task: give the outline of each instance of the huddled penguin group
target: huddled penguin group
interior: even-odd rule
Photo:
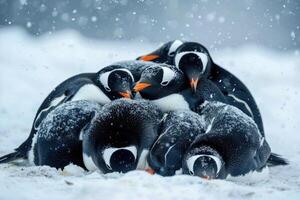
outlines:
[[[173,175],[177,172],[209,179],[225,179],[228,175],[235,176],[243,175],[252,171],[259,171],[266,166],[284,165],[288,162],[276,154],[272,153],[265,137],[261,115],[252,95],[243,83],[231,73],[214,63],[207,49],[199,43],[175,40],[167,43],[150,54],[138,57],[137,60],[118,62],[103,68],[98,73],[85,73],[74,76],[61,83],[48,95],[39,108],[35,117],[29,137],[15,151],[0,158],[0,163],[5,163],[20,159],[26,159],[34,165],[47,165],[57,168],[63,168],[69,164],[73,163],[89,171],[98,170],[104,173],[115,172],[126,172],[137,169],[145,170],[165,176]]]

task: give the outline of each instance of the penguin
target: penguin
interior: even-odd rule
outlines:
[[[165,112],[173,110],[194,110],[205,101],[219,101],[224,103],[228,103],[225,97],[219,89],[213,82],[209,80],[204,78],[200,80],[201,84],[196,88],[196,91],[193,91],[189,88],[187,79],[186,78],[182,71],[174,66],[165,64],[161,64],[159,65],[155,65],[147,68],[142,72],[140,80],[138,81],[132,91],[139,92],[141,97],[152,101],[152,103],[156,104],[161,110]]]
[[[201,112],[199,113],[207,124],[205,134],[199,134],[192,143],[183,157],[182,169],[184,174],[189,174],[208,179],[225,179],[228,175],[235,176],[244,175],[252,171],[259,171],[267,165],[267,162],[271,154],[271,149],[264,136],[260,132],[256,124],[253,119],[234,106],[228,105],[218,102],[207,102],[201,106]]]
[[[38,129],[33,138],[30,151],[28,153],[28,160],[31,165],[41,166],[45,165],[59,169],[62,169],[66,166],[72,163],[86,169],[83,161],[82,150],[82,134],[86,126],[94,121],[101,113],[102,105],[95,101],[81,100],[77,100],[75,101],[71,101],[61,104],[54,109],[42,120]]]
[[[159,129],[160,135],[151,148],[148,157],[148,161],[149,167],[159,174],[165,176],[170,176],[175,174],[177,170],[182,169],[182,173],[208,179],[224,179],[229,175],[234,176],[238,176],[246,174],[252,171],[259,171],[267,165],[267,162],[271,154],[271,150],[266,140],[261,134],[252,118],[251,118],[234,106],[213,101],[206,101],[201,107],[199,114],[189,110],[173,111],[166,113]]]
[[[83,158],[86,168],[91,171],[98,169],[103,173],[116,172],[124,173],[136,169],[141,169],[143,170],[147,168],[146,156],[147,156],[150,148],[158,136],[158,127],[162,117],[162,113],[158,108],[149,101],[143,100],[119,99],[103,106],[101,113],[96,119],[85,128],[82,135],[83,147]]]
[[[172,111],[165,113],[160,125],[159,130],[160,135],[151,148],[148,157],[147,156],[149,166],[154,172],[159,174],[163,176],[170,176],[175,175],[176,171],[182,168],[182,161],[185,154],[187,150],[197,136],[201,134],[205,134],[206,124],[203,117],[192,111],[186,110],[178,110],[176,111]]]
[[[147,55],[138,57],[137,60],[143,60],[174,65],[183,71],[189,81],[190,87],[195,91],[200,84],[199,80],[205,78],[210,79],[222,92],[225,96],[229,104],[237,107],[249,116],[252,117],[257,124],[262,134],[264,134],[263,124],[260,112],[256,103],[252,95],[246,86],[238,78],[228,71],[213,62],[208,50],[201,44],[194,42],[183,42],[178,40],[168,42],[153,52]]]
[[[155,64],[149,67],[148,67],[142,71],[140,79],[136,83],[132,91],[139,92],[142,97],[149,100],[154,100],[165,97],[171,94],[178,93],[178,92],[187,88],[186,81],[185,77],[181,70],[173,66],[165,64]]]
[[[0,158],[0,163],[4,163],[21,158],[27,158],[28,151],[30,150],[33,137],[38,129],[40,124],[45,118],[49,112],[61,104],[68,101],[83,100],[93,100],[103,105],[117,98],[133,98],[133,94],[131,92],[135,82],[134,78],[130,70],[123,68],[121,62],[117,65],[109,66],[105,67],[96,73],[85,73],[73,76],[60,84],[53,90],[50,93],[43,102],[39,108],[34,119],[30,134],[26,141],[17,148],[14,152],[1,157]]]
[[[158,135],[157,131],[162,115],[161,111],[155,106],[147,101],[141,100],[140,101],[120,99],[111,102],[103,106],[96,101],[84,100],[69,101],[58,106],[49,113],[41,123],[39,128],[34,136],[28,156],[29,163],[38,166],[45,165],[59,169],[62,169],[69,164],[72,163],[90,171],[99,170],[103,173],[114,172],[120,172],[124,173],[131,170],[138,169],[142,170],[146,169],[147,165],[146,157],[151,146]]]
[[[186,112],[193,111],[198,114],[193,115],[204,115],[207,113],[202,113],[202,106],[209,102],[218,102],[224,105],[229,105],[225,96],[214,83],[210,80],[204,78],[200,79],[201,83],[196,89],[196,91],[194,91],[189,88],[180,91],[179,82],[175,80],[172,86],[172,93],[168,87],[161,86],[157,90],[154,86],[152,89],[152,85],[158,85],[161,81],[161,75],[154,73],[149,73],[147,70],[146,73],[142,73],[140,81],[138,81],[136,87],[135,85],[134,90],[139,92],[143,98],[148,98],[164,112],[177,111]],[[156,161],[150,162],[155,171],[159,171],[160,174],[165,175],[173,175],[178,167],[178,160],[180,160],[180,155],[177,160],[173,156],[170,162],[173,163],[177,163],[175,168],[168,166],[163,167],[159,164],[155,164]],[[155,144],[160,146],[154,149],[154,150],[158,149],[159,153],[156,153],[156,155],[163,157],[165,153],[160,152],[169,148],[161,148],[165,145],[169,146],[170,142],[168,141],[175,139],[169,135],[165,135],[163,130],[162,133],[163,136],[158,139]],[[287,160],[272,152],[268,158],[268,166],[284,165],[288,164]],[[175,121],[174,124],[180,124],[180,120],[174,120],[171,116],[169,121]],[[181,115],[186,115],[185,119],[194,118],[198,117],[189,116],[185,113]],[[176,156],[180,154],[176,147],[174,150],[176,149]],[[185,148],[179,145],[178,148],[181,148],[182,152]],[[157,160],[163,161],[167,163],[162,157]],[[184,138],[181,134],[177,137],[182,137]],[[181,122],[185,123],[184,118]],[[178,76],[184,76],[179,73]],[[222,128],[226,129],[226,125]],[[158,69],[161,66],[157,66]],[[173,91],[176,94],[172,94]],[[190,140],[194,138],[188,138]],[[164,130],[168,128],[163,128]],[[171,128],[169,131],[173,130]],[[162,70],[159,72],[162,73]],[[176,131],[174,134],[176,135]],[[151,157],[151,151],[150,154]]]

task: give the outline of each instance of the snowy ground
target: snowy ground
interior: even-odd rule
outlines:
[[[241,178],[233,178],[224,181],[220,180],[207,181],[194,177],[181,175],[165,178],[140,171],[134,171],[124,175],[116,173],[103,175],[97,173],[87,174],[74,166],[70,166],[62,172],[48,167],[41,167],[19,166],[4,164],[0,166],[0,199],[102,199],[183,199],[273,199],[300,199],[300,118],[299,114],[300,82],[300,57],[299,52],[291,52],[281,53],[255,46],[248,46],[234,49],[224,49],[212,53],[214,60],[241,78],[253,93],[259,105],[263,116],[267,138],[274,152],[279,153],[288,158],[291,162],[290,166],[273,168],[266,170],[262,173],[249,175]],[[81,72],[96,71],[102,67],[116,61],[132,59],[155,48],[156,46],[134,42],[109,42],[88,40],[71,31],[62,32],[36,39],[32,39],[19,29],[0,29],[0,155],[8,153],[25,139],[29,133],[34,115],[39,105],[49,92],[55,86],[68,77]]]

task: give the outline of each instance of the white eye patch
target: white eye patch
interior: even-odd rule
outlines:
[[[105,90],[107,90],[109,93],[111,90],[111,89],[108,84],[109,77],[111,73],[118,70],[120,71],[124,71],[131,77],[132,81],[133,82],[134,82],[134,78],[132,74],[128,69],[124,69],[120,68],[121,69],[115,69],[111,71],[106,72],[102,74],[101,73],[99,79],[102,85],[104,86]]]
[[[134,146],[129,146],[127,147],[116,148],[114,147],[110,147],[104,150],[102,154],[103,154],[103,159],[109,169],[112,169],[110,163],[110,159],[113,153],[119,150],[126,150],[130,151],[133,155],[136,161],[137,155],[137,148]]]
[[[171,69],[167,67],[161,67],[163,71],[163,75],[161,83],[162,86],[164,86],[168,85],[171,80],[173,80],[173,79],[175,76],[175,72]]]
[[[108,71],[110,72],[106,72],[100,75],[99,79],[101,83],[105,89],[106,90],[109,92],[111,91],[110,86],[109,88],[108,81],[109,75],[110,75],[112,71]]]
[[[207,155],[201,154],[203,155],[195,155],[190,157],[186,162],[187,162],[187,166],[189,170],[190,174],[194,175],[194,164],[196,160],[200,157],[209,157],[214,160],[217,166],[217,173],[215,174],[218,174],[221,168],[222,164],[219,158],[215,156],[211,155]]]
[[[174,53],[175,53],[175,52],[178,48],[180,46],[184,43],[183,42],[179,40],[175,40],[171,45],[169,49],[168,55],[170,55]]]
[[[175,66],[179,68],[179,64],[182,57],[187,54],[194,54],[198,56],[198,58],[200,58],[202,62],[203,66],[202,74],[206,69],[208,61],[208,56],[204,53],[193,51],[186,51],[184,52],[178,53],[175,58]]]

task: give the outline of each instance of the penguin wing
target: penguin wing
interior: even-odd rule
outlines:
[[[91,120],[101,112],[101,105],[93,101],[81,100],[73,101],[67,102],[58,106],[49,113],[41,123],[32,144],[32,150],[29,154],[29,160],[37,165],[47,165],[58,168],[62,168],[72,162],[84,168],[82,157],[82,135],[86,126],[94,120]]]
[[[251,93],[245,85],[244,83],[231,73],[223,68],[215,64],[214,65],[211,70],[211,74],[209,78],[209,79],[213,81],[226,97],[228,103],[238,108],[244,112],[246,114],[252,118],[253,118],[259,128],[260,132],[264,135],[264,131],[263,124],[260,112],[256,103]]]
[[[86,84],[93,83],[92,78],[95,75],[92,73],[83,73],[85,74],[80,74],[72,77],[66,80],[60,84],[53,90],[50,93],[43,102],[39,108],[35,117],[34,123],[34,127],[37,128],[40,123],[45,117],[48,113],[62,103],[66,102],[72,99],[72,98],[81,87]]]
[[[66,80],[60,84],[53,90],[50,93],[42,103],[38,110],[34,119],[30,134],[26,140],[17,148],[14,150],[23,156],[23,158],[27,158],[27,154],[31,147],[33,137],[37,131],[37,129],[41,122],[47,115],[50,112],[55,108],[61,104],[70,100],[76,93],[84,84],[92,83],[92,79],[94,75],[93,73],[83,73],[85,74],[80,74],[72,77]]]

